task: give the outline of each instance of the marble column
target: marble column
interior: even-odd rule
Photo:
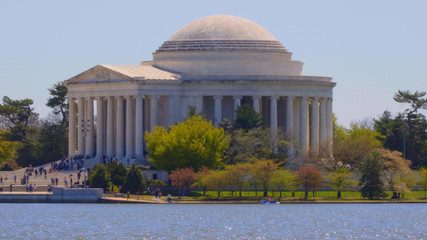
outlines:
[[[326,98],[322,97],[321,99],[320,97],[320,113],[319,120],[320,124],[319,131],[319,140],[322,147],[324,147],[324,146],[327,142],[326,134],[327,130],[326,103]]]
[[[177,121],[177,119],[175,119],[175,113],[174,115],[175,108],[174,104],[176,100],[176,97],[172,95],[168,95],[170,96],[167,96],[168,103],[167,105],[168,109],[167,118],[167,124],[170,125],[175,124],[173,123]]]
[[[333,139],[333,115],[332,102],[332,98],[328,98],[330,99],[327,99],[327,106],[326,104],[327,110],[327,128],[326,132],[327,130],[326,136],[327,134],[328,148],[329,152],[332,153]]]
[[[252,97],[253,101],[253,107],[255,111],[259,114],[260,112],[260,104],[261,96],[254,96]]]
[[[292,96],[288,96],[286,100],[286,133],[288,136],[288,140],[292,143],[294,139],[294,129],[293,119],[294,119],[293,113],[294,115],[293,107],[293,103],[294,97]],[[289,157],[293,158],[293,144],[291,144],[290,148],[289,146],[289,151],[288,153]]]
[[[68,155],[71,157],[75,155],[76,153],[76,121],[75,102],[73,98],[69,97],[68,96],[69,110],[69,128]]]
[[[278,96],[272,96],[270,99],[270,128],[273,129],[273,128],[277,130],[277,121],[278,123],[277,115],[277,104]]]
[[[98,97],[96,98],[97,106],[97,126],[96,133],[97,133],[96,137],[97,141],[96,146],[96,157],[99,159],[103,157],[104,153],[104,148],[103,150],[104,144],[104,130],[103,132],[105,125],[104,127],[104,122],[103,115],[104,117],[103,108],[103,101],[102,97]]]
[[[234,100],[233,117],[235,119],[237,115],[237,111],[238,107],[242,104],[241,103],[242,96],[234,96],[233,99]]]
[[[143,105],[144,107],[143,100],[144,96],[140,96],[136,95],[135,98],[136,111],[135,112],[135,153],[137,157],[142,157],[143,155],[143,136],[144,132],[143,131],[143,127],[144,123],[143,122],[144,118],[143,113]]]
[[[153,132],[155,126],[157,126],[158,113],[157,110],[159,96],[157,95],[152,95],[151,97],[150,112],[151,110],[150,127],[150,131]]]
[[[107,146],[106,144],[107,150],[107,156],[109,157],[113,157],[114,151],[114,121],[113,98],[111,97],[107,97]]]
[[[124,122],[123,117],[124,119],[123,102],[123,98],[119,96],[117,98],[116,96],[116,101],[117,107],[116,105],[117,110],[116,115],[116,157],[119,158],[123,158],[124,154]]]
[[[78,109],[78,155],[85,155],[85,143],[86,127],[86,123],[84,118],[85,104],[85,99],[86,98],[83,97],[79,98]]]
[[[314,97],[311,102],[311,126],[310,131],[311,129],[310,136],[310,151],[316,155],[319,153],[319,114],[318,107],[319,109],[318,102],[318,97]]]
[[[301,99],[300,106],[300,151],[302,155],[303,155],[307,154],[308,150],[308,143],[307,118],[307,97],[303,96]]]
[[[126,101],[126,144],[125,142],[126,148],[126,158],[132,158],[134,154],[133,140],[135,139],[133,128],[133,96],[127,96]]]
[[[93,129],[94,121],[94,113],[93,98],[89,97],[86,99],[87,105],[87,118],[86,116],[87,122],[87,126],[88,130],[86,136],[86,155],[92,157],[95,155],[94,146],[94,127]]]
[[[288,96],[286,102],[286,131],[290,138],[291,137],[292,139],[293,135],[293,130],[294,126],[293,121],[294,118],[293,113],[294,115],[293,107],[293,103],[294,97],[292,96]]]
[[[271,137],[274,143],[274,145],[277,145],[278,141],[277,140],[278,115],[277,114],[277,104],[278,96],[273,96],[271,97],[270,98],[270,131]]]
[[[214,96],[213,98],[215,102],[214,122],[215,126],[218,126],[219,124],[222,120],[222,102],[223,96]]]

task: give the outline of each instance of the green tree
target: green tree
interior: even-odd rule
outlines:
[[[98,164],[91,170],[88,177],[88,181],[90,185],[94,188],[101,188],[105,190],[109,188],[110,184],[110,177],[108,173],[107,167],[103,164]]]
[[[232,197],[234,197],[234,191],[239,191],[239,195],[241,199],[242,195],[242,191],[244,187],[248,184],[247,177],[249,175],[248,172],[250,171],[250,167],[248,164],[244,164],[240,163],[240,164],[226,166],[225,170],[225,174],[227,178],[227,182],[230,187],[231,187],[232,191]]]
[[[130,169],[125,178],[123,188],[124,192],[130,191],[129,192],[134,194],[138,192],[141,193],[146,189],[146,182],[140,169],[134,164],[133,164]]]
[[[38,139],[40,147],[40,153],[39,160],[37,164],[42,164],[55,161],[68,154],[68,139],[67,128],[62,125],[55,122],[46,120],[42,120],[41,125],[39,129]]]
[[[427,199],[427,168],[424,168],[424,167],[420,169],[420,178],[419,183],[421,186],[422,191],[424,191],[424,199]]]
[[[349,129],[339,125],[335,125],[334,129],[333,150],[333,154],[330,153],[328,147],[322,145],[320,149],[320,157],[315,160],[315,164],[327,169],[330,173],[340,168],[344,167],[351,170],[355,170],[359,169],[360,165],[369,153],[381,145],[380,141],[378,139],[379,133],[365,126],[357,124],[351,124]]]
[[[13,141],[22,141],[32,129],[31,121],[38,117],[33,111],[34,109],[30,106],[34,103],[32,99],[13,100],[6,96],[3,96],[3,104],[0,104],[0,115],[6,119],[6,126],[10,133],[8,136],[8,140]]]
[[[211,173],[211,171],[207,168],[204,166],[202,166],[196,174],[196,181],[193,185],[202,189],[203,195],[204,196],[206,195],[207,185],[206,180],[206,176],[210,175]]]
[[[311,166],[304,166],[297,170],[298,181],[300,182],[304,189],[305,195],[304,194],[304,199],[308,200],[308,193],[309,191],[313,191],[321,185],[322,177],[320,171]]]
[[[258,129],[262,127],[262,119],[261,115],[256,112],[253,108],[253,107],[247,104],[243,104],[245,105],[240,106],[237,108],[236,117],[232,124],[234,129],[242,129],[247,131],[251,129]]]
[[[53,113],[56,115],[60,115],[60,120],[62,125],[64,125],[68,124],[68,103],[66,102],[66,98],[68,91],[67,87],[60,82],[55,84],[50,88],[48,89],[50,96],[47,101],[46,106],[47,106],[53,109]]]
[[[112,184],[118,186],[122,186],[124,183],[125,178],[127,173],[127,171],[123,164],[121,163],[111,162],[107,164],[108,173],[109,173],[111,181]]]
[[[367,156],[363,163],[361,167],[361,176],[359,184],[361,187],[360,191],[363,198],[367,198],[371,199],[385,197],[385,194],[383,190],[383,183],[380,177],[382,167],[382,163],[380,159],[380,156],[378,152],[373,152]]]
[[[10,164],[10,162],[14,160],[15,155],[16,151],[16,144],[18,143],[11,141],[7,141],[5,137],[5,136],[7,133],[7,131],[0,129],[0,167],[1,167],[5,164]]]
[[[396,102],[401,103],[405,103],[411,105],[402,114],[404,117],[404,126],[405,142],[406,148],[404,151],[404,157],[411,160],[414,167],[423,166],[427,164],[427,154],[425,149],[427,148],[427,123],[424,116],[417,113],[421,109],[427,109],[427,103],[426,92],[421,92],[415,91],[413,94],[410,90],[403,91],[399,90],[395,94],[393,98]],[[405,125],[407,125],[407,131]],[[425,154],[422,154],[423,150]]]
[[[272,160],[267,160],[263,159],[250,164],[250,175],[252,179],[253,179],[263,187],[263,192],[264,190],[263,196],[266,197],[268,196],[268,190],[271,184],[271,181],[274,175],[275,171],[277,171],[279,164],[276,163]]]
[[[17,145],[17,151],[16,149],[17,155],[16,162],[19,166],[24,167],[26,167],[30,165],[35,166],[40,165],[41,148],[40,144],[35,137],[28,135]]]
[[[224,153],[229,145],[228,137],[224,135],[224,130],[213,126],[211,122],[206,120],[198,115],[195,115],[176,125],[172,125],[168,131],[162,127],[156,127],[152,133],[145,132],[145,138],[149,157],[148,160],[158,169],[169,171],[180,168],[193,167],[195,171],[199,170],[201,166],[205,166],[211,169],[221,166]]]
[[[288,157],[288,150],[291,144],[283,138],[286,135],[279,130],[278,135],[279,139],[273,139],[271,134],[270,129],[253,129],[246,131],[242,129],[234,131],[232,135],[229,150],[227,148],[225,164],[231,164],[253,162],[263,159],[273,159],[274,161],[284,163]]]
[[[227,183],[226,178],[225,171],[221,170],[216,170],[218,171],[211,171],[211,174],[205,176],[205,181],[207,185],[208,189],[212,190],[217,191],[217,197],[219,198],[221,197],[221,193],[222,187],[224,187],[226,184]]]
[[[325,177],[325,179],[329,180],[329,183],[330,187],[337,191],[337,199],[341,199],[341,192],[345,190],[348,187],[355,185],[355,183],[351,178],[352,173],[347,170],[347,169],[343,168],[339,168],[334,171],[329,173]]]
[[[282,196],[282,192],[286,190],[292,190],[293,188],[292,184],[293,185],[295,181],[296,177],[288,170],[277,170],[279,171],[275,171],[273,176],[272,179],[272,186],[276,188],[279,192],[280,196],[279,197],[280,200]]]

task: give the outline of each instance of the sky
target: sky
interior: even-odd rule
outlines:
[[[378,118],[386,109],[394,114],[404,110],[407,105],[394,102],[393,95],[398,90],[427,91],[427,0],[395,1],[327,1],[273,1],[265,0],[165,1],[117,1],[101,0],[48,1],[42,0],[32,1],[1,0],[0,8],[0,97],[7,96],[13,99],[33,98],[35,111],[45,118],[51,110],[45,104],[49,96],[48,89],[58,82],[66,80],[98,64],[135,65],[152,59],[152,53],[175,32],[191,21],[210,15],[233,15],[246,18],[259,24],[275,36],[293,55],[293,59],[304,62],[303,75],[332,77],[335,83],[333,108],[339,123],[345,126],[371,118]]]

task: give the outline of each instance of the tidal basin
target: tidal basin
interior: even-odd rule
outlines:
[[[292,204],[270,205],[222,204],[63,204],[0,204],[2,224],[0,224],[0,239],[373,239],[427,239],[427,204]]]

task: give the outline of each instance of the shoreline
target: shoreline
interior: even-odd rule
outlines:
[[[53,194],[46,192],[4,192],[0,194],[0,203],[90,203],[113,204],[259,204],[259,200],[184,200],[178,201],[174,200],[174,203],[169,203],[165,200],[152,198],[148,200],[147,195],[142,195],[140,200],[117,197],[103,195],[99,196],[97,200],[93,201],[88,201],[87,197],[78,197],[76,196],[71,199],[64,199],[60,200],[52,198]],[[379,200],[339,200],[335,201],[315,200],[302,200],[280,201],[280,204],[290,205],[291,204],[401,204],[405,203],[414,204],[426,204],[427,200],[400,200],[402,201],[394,200],[388,200],[383,199]]]

